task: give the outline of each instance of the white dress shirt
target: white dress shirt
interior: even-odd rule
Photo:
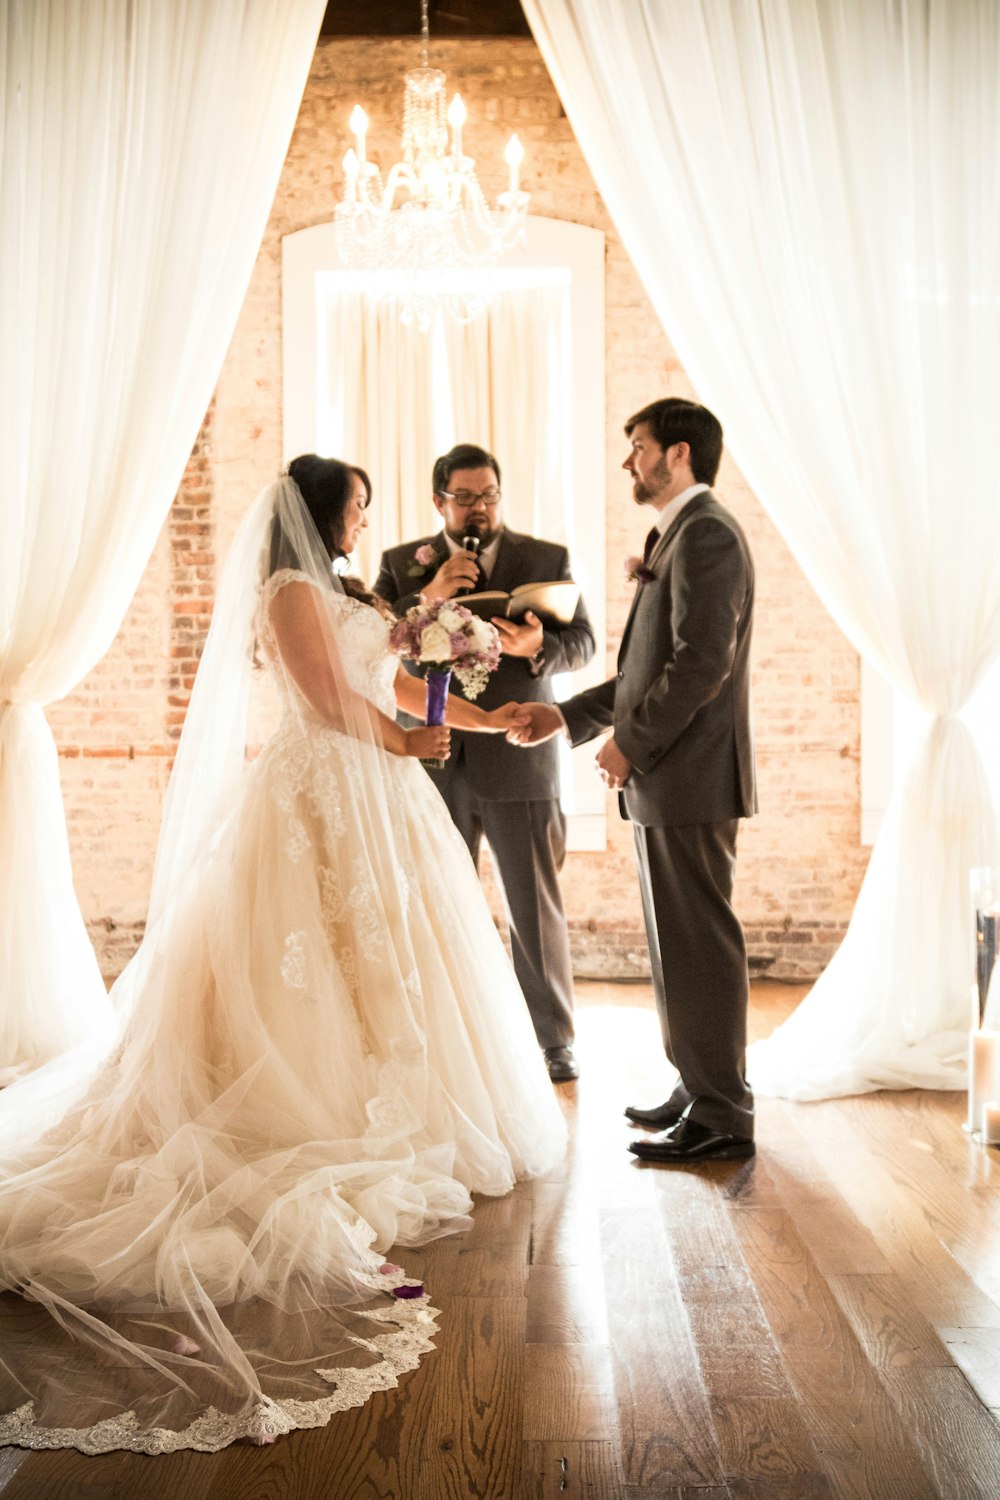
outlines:
[[[662,536],[680,512],[694,496],[710,490],[710,486],[705,483],[697,483],[688,487],[664,506],[657,514],[657,519],[654,523]]]

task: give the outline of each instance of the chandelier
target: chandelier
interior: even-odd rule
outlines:
[[[516,135],[512,135],[504,153],[508,169],[508,186],[491,209],[477,179],[474,160],[463,152],[462,129],[468,114],[458,92],[445,109],[445,73],[428,65],[429,41],[428,0],[421,0],[422,65],[406,73],[401,157],[384,176],[366,154],[367,114],[358,104],[349,119],[355,145],[343,157],[344,189],[334,213],[338,250],[343,263],[354,270],[402,273],[410,305],[427,300],[426,285],[447,273],[489,269],[522,238],[529,195],[519,189],[519,171],[524,151]],[[481,306],[485,296],[480,292],[475,299]],[[417,314],[424,323],[423,309],[417,305]]]

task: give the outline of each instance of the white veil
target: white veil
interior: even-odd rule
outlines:
[[[0,1172],[20,1149],[58,1121],[91,1081],[96,1067],[113,1051],[147,982],[154,957],[170,944],[172,933],[165,921],[184,898],[235,809],[244,772],[252,685],[262,666],[257,650],[258,619],[262,590],[280,569],[294,570],[314,584],[318,617],[328,608],[331,596],[344,592],[297,486],[286,472],[261,491],[236,531],[221,574],[209,631],[198,668],[164,803],[143,942],[112,988],[114,1019],[98,1032],[21,1080],[16,1088],[0,1089]],[[373,739],[370,723],[345,692],[344,716],[359,742]],[[280,538],[273,560],[270,549],[274,537]]]

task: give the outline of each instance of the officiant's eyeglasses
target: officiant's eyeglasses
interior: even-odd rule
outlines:
[[[501,490],[496,487],[490,487],[478,493],[465,490],[454,492],[443,490],[438,492],[442,497],[452,501],[459,507],[463,509],[469,509],[477,500],[482,500],[487,507],[495,507],[501,500]]]

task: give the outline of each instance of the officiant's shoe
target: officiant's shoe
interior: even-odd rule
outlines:
[[[544,1054],[545,1062],[550,1079],[556,1082],[564,1082],[576,1080],[579,1076],[579,1068],[571,1048],[566,1046],[544,1048]]]
[[[677,1107],[668,1101],[663,1104],[647,1109],[629,1105],[625,1107],[624,1115],[630,1122],[643,1127],[665,1130],[679,1123],[683,1114],[683,1108]]]
[[[635,1140],[629,1144],[629,1150],[642,1160],[663,1164],[677,1164],[696,1163],[707,1160],[736,1159],[754,1156],[756,1148],[752,1140],[718,1132],[686,1117],[672,1129],[654,1137]]]

